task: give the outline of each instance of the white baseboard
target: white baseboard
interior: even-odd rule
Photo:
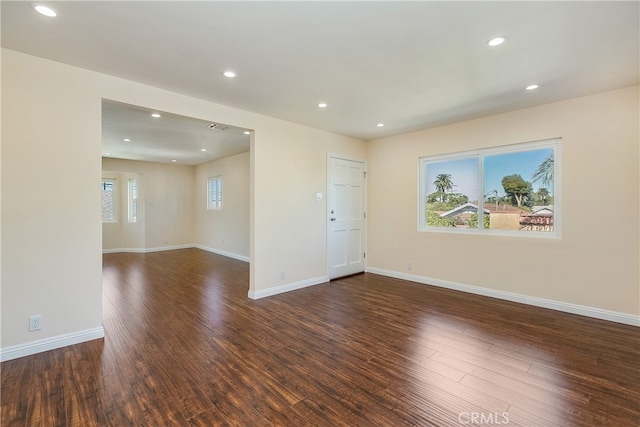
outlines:
[[[15,345],[0,349],[0,361],[2,362],[47,351],[96,339],[105,338],[104,329],[101,325],[100,327],[57,336],[34,341],[23,344]]]
[[[254,300],[279,294],[323,283],[327,283],[330,280],[328,275],[319,277],[313,278],[300,281],[279,286],[272,287],[265,289],[257,291],[249,290],[248,297]]]
[[[198,244],[185,244],[181,245],[177,245],[149,248],[125,248],[103,249],[102,254],[121,253],[148,253],[181,249],[196,248],[213,253],[245,262],[250,262],[250,258],[246,256],[233,253]]]
[[[184,244],[180,245],[176,245],[166,246],[151,248],[123,248],[103,249],[102,254],[118,253],[148,253],[173,250],[191,248],[196,246],[193,244]]]
[[[156,252],[166,251],[182,249],[194,248],[194,244],[183,244],[181,245],[176,245],[166,246],[151,248],[147,248],[145,249],[145,253],[149,253]]]
[[[102,252],[103,254],[122,253],[145,253],[145,249],[143,248],[114,248],[110,249],[103,249]]]
[[[250,257],[229,252],[202,245],[196,243],[193,247],[206,251],[220,255],[246,262],[250,262]]]
[[[367,267],[366,271],[372,273],[419,283],[470,293],[491,297],[500,299],[574,314],[636,326],[640,326],[640,316],[612,311],[598,308],[557,301],[497,290],[426,277],[372,267]]]

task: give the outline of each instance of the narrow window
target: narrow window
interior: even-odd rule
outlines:
[[[101,185],[101,195],[102,217],[102,222],[117,222],[116,209],[116,183],[115,179],[103,179]]]
[[[222,205],[222,178],[219,176],[215,177],[211,177],[208,179],[207,200],[207,209],[214,210],[221,209]]]
[[[128,220],[133,223],[137,222],[137,202],[138,198],[137,193],[137,181],[133,179],[129,179],[128,197]]]

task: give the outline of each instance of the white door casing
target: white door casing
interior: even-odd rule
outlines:
[[[366,219],[366,165],[364,161],[351,160],[330,156],[329,161],[328,222],[328,249],[329,275],[331,279],[365,271]]]

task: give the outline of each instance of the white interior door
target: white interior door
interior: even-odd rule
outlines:
[[[365,201],[366,187],[365,189],[366,167],[364,162],[348,160],[330,157],[329,162],[328,239],[329,278],[335,278],[365,271],[365,236],[366,224]]]

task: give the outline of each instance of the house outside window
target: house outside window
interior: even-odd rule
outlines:
[[[222,208],[222,176],[217,176],[208,178],[207,195],[207,209],[212,210],[218,210]]]
[[[102,179],[101,186],[101,196],[102,218],[102,222],[117,222],[117,218],[116,185],[116,179]]]
[[[555,139],[438,156],[420,158],[419,229],[425,231],[465,232],[527,236],[560,237],[560,216],[559,173],[560,139]]]
[[[137,203],[138,199],[137,182],[135,179],[130,179],[128,189],[128,218],[129,222],[133,223],[137,222]]]

